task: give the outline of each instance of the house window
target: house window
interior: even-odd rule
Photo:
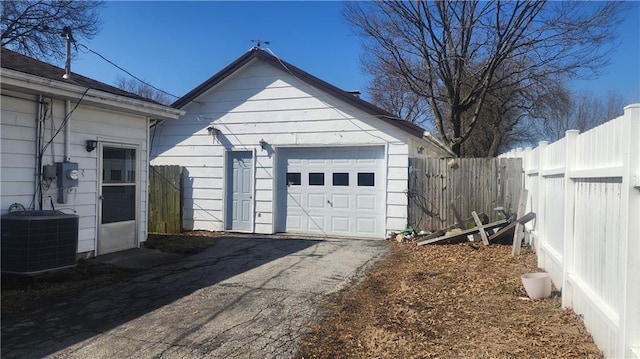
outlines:
[[[358,173],[358,186],[375,186],[375,174],[373,173]]]
[[[287,186],[297,185],[301,185],[301,173],[288,173],[286,174]]]
[[[349,186],[349,173],[333,173],[333,186]]]
[[[118,182],[122,181],[122,171],[120,170],[112,170],[114,169],[110,170],[110,177],[109,179],[113,182]]]
[[[136,157],[134,149],[129,149],[105,147],[103,151],[103,183],[135,183],[135,177]]]
[[[309,173],[309,185],[312,186],[323,186],[324,184],[324,173]]]

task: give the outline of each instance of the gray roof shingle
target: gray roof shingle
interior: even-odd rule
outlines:
[[[71,76],[67,79],[62,78],[66,70],[10,50],[2,47],[0,57],[0,67],[37,76],[48,79],[62,82],[93,89],[121,96],[153,103],[159,104],[155,101],[123,90],[96,80],[71,72]]]

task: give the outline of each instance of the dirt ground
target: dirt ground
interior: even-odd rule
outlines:
[[[562,309],[557,291],[549,299],[534,301],[528,300],[519,276],[536,270],[536,255],[524,247],[523,254],[515,258],[511,257],[511,246],[497,245],[472,247],[468,244],[417,246],[413,243],[389,243],[391,250],[389,256],[369,270],[366,279],[327,298],[325,305],[326,316],[316,323],[310,324],[310,332],[302,339],[299,357],[304,358],[581,358],[602,358],[601,354],[578,316],[570,310]]]

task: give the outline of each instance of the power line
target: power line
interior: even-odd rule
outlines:
[[[87,88],[83,93],[82,95],[72,110],[68,113],[66,115],[57,131],[52,135],[50,140],[45,144],[40,152],[39,156],[41,157],[45,154],[44,153],[64,127],[69,120],[71,116],[75,111],[83,100],[87,93],[91,88]]]
[[[133,78],[142,83],[152,88],[157,91],[175,98],[179,98],[181,97],[170,93],[158,88],[143,80],[134,75],[130,72],[118,65],[101,54],[91,49],[85,45],[81,44],[76,44],[76,45],[84,48],[90,52],[96,55],[113,66],[124,72]]]

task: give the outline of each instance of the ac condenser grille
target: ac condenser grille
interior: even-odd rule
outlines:
[[[2,217],[1,267],[3,272],[28,273],[35,273],[72,266],[76,265],[76,258],[78,238],[78,216],[68,214],[58,211],[23,211],[9,214]]]

